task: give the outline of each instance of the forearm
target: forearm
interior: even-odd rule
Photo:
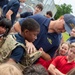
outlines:
[[[64,74],[57,69],[55,69],[56,75],[67,75],[65,74]]]
[[[43,52],[41,57],[46,60],[51,60],[51,56],[45,52]]]
[[[50,65],[48,69],[49,73],[52,75],[56,75],[55,69],[56,68],[52,66],[54,65]]]
[[[64,74],[57,69],[53,64],[49,64],[51,65],[49,66],[48,70],[51,74],[52,75],[67,75],[65,74]]]
[[[10,9],[6,14],[6,18],[10,20],[11,20],[11,16],[13,13]]]

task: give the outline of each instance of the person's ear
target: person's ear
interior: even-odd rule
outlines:
[[[29,30],[27,29],[25,29],[24,32],[24,34],[28,34]]]

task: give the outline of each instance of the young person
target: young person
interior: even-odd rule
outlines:
[[[73,45],[71,45],[69,51],[68,50],[68,55],[66,56],[58,56],[53,60],[48,69],[49,72],[53,75],[66,75],[71,69],[75,68],[75,46]]]
[[[23,18],[24,18],[28,16],[29,16],[40,13],[40,11],[41,13],[43,9],[43,5],[41,4],[37,4],[35,7],[34,12],[25,12],[21,14],[17,14],[17,16],[15,17],[20,18],[18,17]]]
[[[26,42],[25,44],[25,39],[29,41],[29,42],[33,42],[37,37],[37,36],[40,31],[40,27],[38,23],[33,19],[29,18],[28,18],[22,23],[21,28],[21,34],[17,33],[19,34],[9,34],[6,39],[5,41],[0,48],[0,54],[1,52],[0,57],[0,63],[6,62],[13,63],[20,63],[25,65],[26,63],[27,62],[27,64],[28,64],[27,60],[24,59],[25,60],[23,61],[23,58],[27,55],[26,46],[25,48]],[[24,61],[27,61],[25,63]],[[28,59],[28,56],[27,57]]]
[[[48,18],[52,18],[53,15],[51,11],[47,11],[45,16]]]
[[[66,42],[62,42],[64,43],[61,43],[59,47],[54,56],[55,57],[60,55],[63,56],[67,55],[70,45],[70,44]]]
[[[74,26],[70,26],[70,24],[74,24],[75,25],[75,20],[74,22],[75,17],[73,15],[69,14],[65,14],[58,19],[53,21],[48,18],[45,17],[45,16],[38,14],[34,15],[29,17],[32,18],[37,21],[40,25],[40,30],[41,28],[39,35],[38,34],[37,38],[33,43],[33,44],[30,43],[30,46],[28,42],[27,44],[28,50],[31,54],[33,50],[34,52],[35,48],[34,50],[33,45],[34,43],[34,47],[35,46],[37,50],[41,47],[42,47],[45,52],[45,56],[44,59],[49,60],[53,57],[55,52],[59,46],[61,39],[61,33],[65,32],[66,30],[67,32],[71,31],[71,30]],[[21,23],[25,20],[25,18],[21,20],[20,21],[15,23],[14,25],[14,29],[18,32],[22,31],[21,30],[20,25],[21,27]]]
[[[8,35],[8,34],[10,30],[12,25],[11,21],[5,18],[2,18],[0,21],[0,38],[5,36]]]
[[[66,41],[70,43],[71,43],[75,42],[75,27],[71,30],[70,34],[70,38]]]

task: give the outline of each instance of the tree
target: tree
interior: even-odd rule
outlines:
[[[57,5],[56,4],[57,12],[54,18],[57,19],[58,18],[62,15],[67,13],[68,14],[73,13],[72,8],[72,6],[71,5],[67,5],[64,3],[65,4]]]

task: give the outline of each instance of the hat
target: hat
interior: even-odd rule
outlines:
[[[74,29],[75,25],[75,16],[74,16],[71,14],[64,14],[65,27],[65,29],[69,34],[71,31],[73,27]]]

